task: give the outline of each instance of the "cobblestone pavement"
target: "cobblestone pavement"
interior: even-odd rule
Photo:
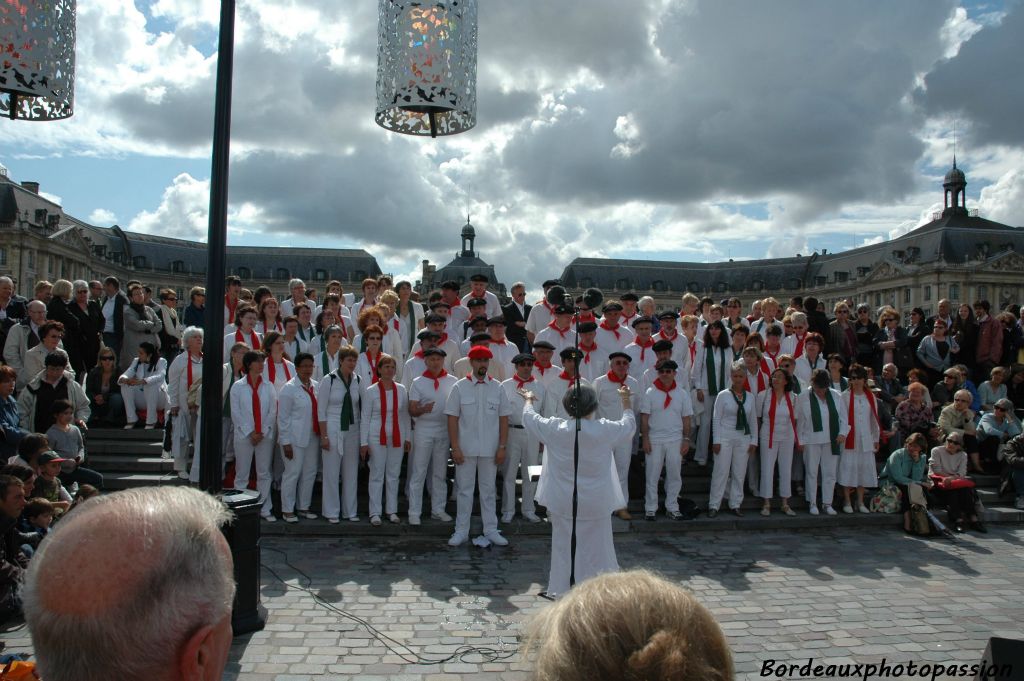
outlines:
[[[758,678],[764,661],[771,659],[803,663],[811,656],[819,663],[898,662],[977,663],[990,636],[1024,639],[1024,528],[999,527],[985,536],[967,535],[955,543],[940,539],[922,540],[875,528],[804,532],[728,532],[655,535],[616,534],[616,544],[621,566],[653,568],[695,592],[717,617],[730,640],[740,679]],[[236,639],[225,678],[258,681],[345,678],[373,681],[484,679],[527,679],[529,667],[514,650],[525,619],[547,603],[535,596],[546,580],[548,541],[540,537],[523,537],[504,549],[449,548],[434,540],[264,538],[263,601],[269,612],[266,630]],[[507,653],[507,659],[487,663],[475,654],[439,665],[409,664],[387,649],[359,624],[315,604],[310,594],[293,587],[308,584],[295,568],[313,577],[311,589],[321,600],[368,622],[395,641],[434,661],[470,645]],[[24,630],[3,635],[11,651],[27,647]],[[291,586],[285,587],[269,570],[273,570]]]

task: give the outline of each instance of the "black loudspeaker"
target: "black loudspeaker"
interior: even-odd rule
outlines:
[[[977,673],[974,677],[975,681],[1015,681],[1024,678],[1024,641],[1018,640],[992,637],[989,640]]]
[[[260,598],[260,511],[263,503],[258,493],[248,490],[226,490],[222,496],[224,502],[234,515],[234,522],[221,528],[233,555],[236,589],[232,617],[233,632],[235,636],[262,630],[266,622],[267,614]]]

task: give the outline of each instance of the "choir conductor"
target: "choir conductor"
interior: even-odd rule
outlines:
[[[578,499],[576,530],[575,582],[579,583],[596,574],[619,570],[612,538],[611,513],[625,505],[613,457],[613,447],[632,439],[637,424],[630,403],[631,393],[625,385],[618,390],[623,406],[623,415],[620,420],[595,419],[598,402],[596,392],[589,386],[581,384],[577,400],[572,389],[565,394],[562,403],[571,418],[541,417],[534,409],[534,394],[526,390],[519,391],[525,400],[523,423],[529,435],[541,441],[545,445],[544,466],[536,491],[536,500],[547,508],[552,530],[552,550],[547,594],[552,597],[562,596],[570,587],[571,540],[573,525],[574,445],[577,418],[581,419],[578,444],[579,464],[577,479]]]

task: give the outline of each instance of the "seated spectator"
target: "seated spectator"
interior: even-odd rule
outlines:
[[[18,453],[5,462],[11,465],[19,465],[32,469],[37,475],[39,470],[38,457],[41,453],[50,450],[49,443],[44,434],[36,433],[29,433],[20,442],[18,448]]]
[[[1013,403],[1016,410],[1024,410],[1024,364],[1017,364],[1012,367],[1009,381],[1008,382],[1008,397]]]
[[[992,412],[984,414],[977,426],[977,435],[980,457],[984,462],[994,462],[1000,445],[1005,443],[1022,432],[1021,424],[1014,413],[1012,401],[1004,398],[996,401]]]
[[[89,420],[89,427],[122,427],[125,422],[125,410],[120,388],[117,383],[118,379],[116,356],[112,349],[104,346],[99,353],[97,366],[88,373],[85,383],[85,390],[90,402],[91,416]]]
[[[1016,509],[1024,510],[1024,434],[1012,438],[1003,449],[1002,454],[1004,458],[1005,468],[1003,475],[1003,480],[1000,486],[1000,492],[1004,493],[1008,487],[1012,487],[1016,497],[1014,505]]]
[[[22,612],[22,586],[25,570],[28,565],[28,559],[21,550],[25,538],[16,526],[26,503],[23,484],[18,478],[8,475],[0,475],[0,623]]]
[[[947,509],[949,522],[957,532],[964,532],[964,517],[966,516],[974,529],[984,533],[986,531],[976,513],[974,487],[953,488],[949,486],[950,481],[966,480],[967,456],[963,449],[963,436],[954,432],[946,436],[945,444],[932,448],[929,463],[929,475],[936,483],[932,490],[932,496],[939,504]]]
[[[29,383],[44,370],[46,357],[52,353],[62,354],[67,358],[67,354],[63,347],[62,340],[64,332],[64,325],[59,322],[49,320],[40,326],[39,331],[40,342],[25,353],[24,364],[20,372],[19,384],[23,386]]]
[[[879,398],[883,401],[887,403],[894,412],[900,403],[908,399],[907,390],[905,389],[898,376],[898,367],[893,363],[888,363],[883,366],[881,377],[875,379],[875,384],[880,390]],[[930,400],[928,404],[930,409]],[[915,381],[910,381],[911,384]],[[927,390],[925,393],[927,397]]]
[[[624,572],[606,573],[585,581],[573,588],[560,600],[539,613],[529,625],[526,646],[527,655],[533,654],[535,681],[582,681],[624,679],[726,681],[734,678],[733,661],[727,641],[711,612],[690,593],[676,584],[643,569]]]
[[[99,496],[100,492],[96,487],[88,484],[82,484],[74,496],[74,500],[70,510],[80,507],[85,502],[95,497]]]
[[[42,497],[36,497],[28,500],[22,514],[28,525],[30,533],[37,535],[38,540],[34,546],[28,543],[21,546],[23,553],[30,558],[34,555],[35,547],[48,534],[55,515],[55,510],[52,503]]]
[[[21,392],[18,398],[18,406],[22,428],[40,433],[45,432],[52,424],[52,403],[58,399],[66,399],[71,403],[75,411],[75,422],[81,430],[87,430],[85,423],[90,415],[88,399],[81,385],[74,380],[74,375],[66,371],[68,363],[67,355],[62,353],[50,353],[45,360],[45,370],[33,378]]]
[[[919,484],[924,489],[930,489],[934,486],[928,475],[928,461],[922,454],[927,446],[925,436],[919,433],[913,433],[905,441],[903,447],[893,452],[887,460],[879,477],[880,481],[889,481],[896,485],[901,491],[901,510],[903,514],[903,525],[906,532],[911,532],[910,513],[911,504],[909,486],[913,484]]]
[[[975,384],[971,379],[971,370],[967,365],[961,364],[957,364],[953,368],[957,369],[961,375],[960,388],[968,390],[972,397],[972,401],[970,407],[976,414],[980,411],[981,403],[980,396],[977,388]]]
[[[978,449],[977,435],[975,423],[975,414],[970,408],[971,396],[968,390],[958,390],[954,396],[953,404],[943,408],[938,419],[938,424],[947,436],[951,433],[956,432],[962,435],[964,448],[970,457],[973,472],[984,474],[985,472],[981,464]]]
[[[978,391],[981,404],[981,412],[992,412],[997,401],[1008,397],[1008,388],[1005,380],[1007,377],[1007,367],[997,366],[991,369],[990,376],[990,380],[983,382]]]
[[[953,404],[954,395],[959,388],[961,381],[961,374],[957,369],[951,368],[945,371],[942,376],[942,380],[934,385],[931,392],[931,398],[933,413],[937,419],[943,408]]]
[[[922,383],[911,383],[907,389],[907,399],[899,403],[895,410],[895,418],[899,427],[899,437],[902,441],[910,434],[920,430],[932,421],[933,417],[931,407],[925,402],[926,388]]]
[[[0,467],[0,475],[12,476],[20,480],[22,483],[26,499],[31,499],[34,495],[34,488],[37,475],[31,468],[18,464],[7,464]]]
[[[28,431],[21,427],[21,421],[17,403],[13,396],[17,376],[17,372],[9,366],[0,366],[0,461],[6,461],[17,454],[17,446]]]
[[[66,400],[56,400],[52,407],[55,423],[46,432],[47,439],[53,451],[66,460],[60,474],[61,481],[66,485],[87,483],[99,488],[103,488],[103,476],[97,472],[82,466],[85,460],[86,453],[83,435],[78,427],[72,423],[74,413],[71,404]]]
[[[34,557],[25,579],[24,610],[38,663],[37,673],[48,681],[83,677],[127,681],[182,679],[209,681],[221,678],[232,641],[231,612],[235,589],[231,554],[220,528],[231,516],[222,503],[212,496],[187,487],[161,487],[122,491],[95,499],[59,523]],[[67,598],[68,584],[85,584],[74,599]]]
[[[35,495],[46,499],[53,503],[58,515],[68,510],[73,499],[60,482],[58,477],[61,470],[61,465],[65,460],[51,450],[39,455],[39,475],[35,484]]]
[[[137,349],[137,355],[118,379],[126,412],[126,422],[125,429],[135,428],[139,418],[139,411],[145,416],[145,429],[155,429],[168,402],[166,381],[167,361],[158,355],[157,348],[151,342],[141,342]]]

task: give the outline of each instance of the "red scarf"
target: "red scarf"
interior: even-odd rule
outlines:
[[[641,350],[640,359],[641,363],[645,361],[645,357],[646,349],[653,347],[654,343],[653,338],[649,338],[646,343],[642,342],[638,339],[635,339],[634,342]]]
[[[276,373],[275,362],[272,358],[268,358],[268,378],[273,385],[276,381]],[[291,380],[291,376],[286,359],[281,361],[285,374],[286,380]]]
[[[312,414],[313,430],[316,435],[320,435],[320,430],[318,418],[318,403],[314,392],[311,387],[308,387],[303,385],[302,388],[310,397],[312,409]]]
[[[768,446],[770,449],[773,445],[773,441],[775,421],[776,410],[778,402],[773,392],[771,395],[771,402],[769,410],[769,441]],[[790,420],[792,425],[796,446],[800,447],[797,430],[794,410],[789,391],[784,393],[789,412]]]
[[[806,334],[802,336],[797,335],[797,341],[796,346],[794,352],[794,359],[799,358],[803,353],[804,345],[804,341]]]
[[[848,421],[850,428],[845,444],[845,449],[855,449],[855,425],[854,404],[855,394],[851,389],[850,394],[848,410]],[[873,417],[878,422],[877,408],[874,396],[869,390],[863,391],[869,403]]]
[[[763,392],[766,387],[765,379],[766,375],[764,371],[757,371],[757,393]],[[749,383],[749,373],[748,371],[744,383],[744,388],[746,392],[754,393]]]
[[[609,326],[607,321],[603,320],[600,325],[600,328],[612,332],[615,336],[617,340],[620,340],[619,324],[617,324],[614,326]]]
[[[596,342],[588,346],[581,344],[579,345],[579,349],[585,352],[584,363],[586,364],[590,364],[590,354],[598,349]]]
[[[442,346],[447,342],[449,337],[448,336],[447,332],[443,332],[445,333],[442,333],[441,337],[438,342],[437,347],[441,347]]]
[[[250,334],[250,343],[247,344],[254,350],[259,349],[260,345],[258,337],[255,331],[251,331]],[[235,334],[235,339],[236,343],[245,343],[245,338],[240,328],[237,328]]]
[[[261,414],[261,407],[258,393],[258,389],[262,381],[261,377],[256,379],[256,385],[253,384],[251,374],[246,379],[248,384],[252,389],[252,408],[254,424],[254,431],[258,433],[262,433]]]
[[[692,367],[695,361],[696,345],[695,340],[688,342],[688,346],[691,362]]]
[[[541,300],[542,303],[549,313],[550,317],[554,317],[555,313],[555,307],[550,305],[546,300]]]
[[[542,364],[537,360],[534,365],[536,368],[540,370],[542,377],[545,375],[546,370],[551,369],[553,365],[550,363],[546,364]]]
[[[558,332],[561,338],[564,339],[566,334],[569,330],[569,326],[565,330],[559,328],[556,324],[555,319],[548,323],[548,327]]]
[[[392,324],[395,330],[398,331],[400,330],[400,324],[398,319],[397,317],[393,319]]]
[[[343,335],[347,340],[348,336],[347,328],[343,317],[339,312],[337,319],[340,324],[341,329],[343,333]]]
[[[559,374],[559,378],[568,382],[571,382],[575,380],[575,376],[571,376],[563,369],[561,373]]]
[[[371,384],[379,381],[379,376],[377,366],[379,359],[381,353],[378,353],[377,357],[375,358],[371,356],[369,351],[366,351],[364,354],[369,362],[372,373],[372,379]]]
[[[396,447],[401,447],[401,436],[399,427],[398,410],[398,397],[397,384],[392,383],[392,421],[391,446]],[[388,445],[386,426],[387,420],[387,395],[385,387],[379,382],[377,382],[380,395],[381,427],[379,444],[386,446]]]
[[[421,347],[421,349],[415,352],[413,355],[419,359],[424,360],[425,356],[424,351]]]
[[[679,336],[678,332],[674,333],[671,337],[665,334],[665,327],[662,327],[658,334],[663,340],[669,341],[674,343]]]
[[[429,371],[424,371],[423,376],[432,379],[434,383],[434,387],[435,391],[439,390],[440,384],[440,379],[448,375],[445,369],[442,368],[440,372],[437,376],[432,375]]]
[[[233,304],[230,302],[229,297],[225,294],[225,305],[228,310],[228,318],[225,323],[231,324],[234,323],[235,317],[235,312],[239,303],[239,299],[236,299]]]
[[[612,382],[620,385],[624,385],[628,378],[628,374],[621,379],[619,379],[613,371],[609,370],[605,376]]]
[[[191,354],[189,354],[186,362],[187,366],[187,389],[190,389],[193,382],[193,363]],[[201,353],[199,359],[203,359]]]
[[[671,397],[670,392],[676,388],[676,384],[675,380],[667,387],[664,386],[659,377],[654,380],[652,386],[665,393],[665,399],[663,407],[664,409],[668,408],[671,402]]]
[[[518,373],[513,375],[513,379],[515,380],[517,385],[517,389],[523,389],[524,385],[532,382],[536,379],[531,375],[528,379],[520,379]]]
[[[452,308],[458,307],[462,305],[461,299],[457,298],[456,298],[454,302],[449,304],[449,307]]]
[[[593,311],[586,311],[578,314],[578,318],[577,323],[588,322],[596,322],[596,317]]]

